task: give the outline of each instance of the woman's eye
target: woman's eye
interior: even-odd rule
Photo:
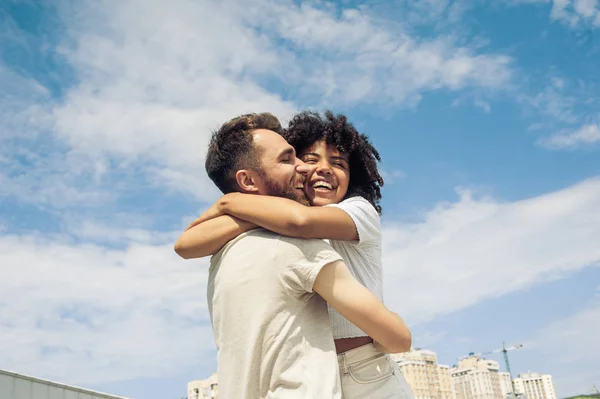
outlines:
[[[315,164],[316,162],[316,160],[312,159],[308,159],[304,161],[305,163],[310,164]]]

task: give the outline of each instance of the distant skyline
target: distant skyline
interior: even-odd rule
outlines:
[[[493,3],[475,0],[431,0],[309,1],[273,0],[73,1],[0,0],[0,250],[3,268],[0,283],[0,335],[7,344],[0,349],[0,368],[140,399],[180,398],[190,380],[208,378],[216,369],[216,354],[206,303],[207,260],[182,261],[171,248],[180,231],[220,195],[203,171],[204,156],[211,129],[240,113],[270,111],[284,119],[305,108],[344,112],[360,131],[368,134],[383,156],[384,302],[407,320],[413,332],[414,346],[434,350],[441,364],[456,365],[460,356],[502,348],[502,343],[526,345],[509,353],[513,376],[529,370],[552,374],[559,398],[589,391],[600,382],[600,341],[597,337],[600,317],[600,45],[600,3],[595,0],[513,0]],[[504,370],[502,354],[491,356]]]

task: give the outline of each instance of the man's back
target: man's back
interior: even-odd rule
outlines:
[[[313,283],[322,267],[342,258],[322,240],[306,240],[282,236],[260,229],[242,235],[225,246],[211,261],[208,286],[208,301],[218,352],[219,395],[225,399],[284,398],[341,398],[337,360],[326,303],[320,296],[312,292]]]

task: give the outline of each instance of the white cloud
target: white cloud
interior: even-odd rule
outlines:
[[[559,21],[568,25],[572,28],[584,26],[593,28],[600,27],[600,11],[597,0],[511,0],[505,3],[509,5],[524,4],[551,4],[550,16],[552,20]]]
[[[114,244],[126,243],[131,244],[133,243],[145,245],[159,245],[163,243],[175,242],[179,234],[171,232],[157,232],[137,227],[111,226],[96,221],[86,220],[78,223],[76,219],[71,221],[68,227],[70,234],[80,239],[97,243]],[[115,219],[122,219],[124,215],[114,215]],[[134,220],[130,220],[131,224],[136,224]]]
[[[43,103],[49,100],[49,93],[47,89],[34,80],[23,76],[15,72],[8,68],[0,62],[0,81],[3,87],[0,96],[0,143],[4,144],[8,139],[23,138],[34,138],[38,135],[40,131],[46,128],[50,125],[51,119],[49,116],[50,109]]]
[[[564,133],[556,134],[550,137],[539,140],[539,144],[550,149],[562,149],[575,148],[594,145],[600,142],[600,127],[595,124],[591,125],[585,125],[574,131]]]
[[[278,115],[287,115],[296,110],[294,106],[262,88],[253,81],[259,76],[275,69],[276,59],[269,43],[262,39],[251,29],[241,24],[225,3],[181,1],[174,3],[155,2],[151,4],[133,1],[107,2],[98,7],[86,2],[67,22],[75,26],[71,33],[73,45],[65,48],[64,52],[72,66],[82,78],[80,83],[68,91],[64,101],[55,108],[55,131],[73,150],[96,158],[106,155],[142,164],[150,162],[163,170],[156,180],[203,197],[202,186],[210,183],[203,171],[203,160],[210,132],[226,120],[240,113],[270,111]],[[180,178],[172,178],[184,174],[187,185],[179,184]],[[139,14],[140,7],[147,11]]]
[[[519,94],[516,99],[523,107],[524,114],[528,116],[537,115],[537,121],[529,126],[528,131],[537,131],[545,135],[537,140],[537,144],[548,149],[577,148],[594,145],[598,140],[598,126],[595,120],[597,106],[594,95],[582,82],[569,80],[559,76],[549,76],[546,86],[541,91],[534,95]],[[557,132],[553,135],[548,135],[552,132]]]
[[[500,202],[491,198],[474,198],[469,191],[459,191],[460,197],[456,203],[441,203],[426,214],[423,221],[417,224],[405,224],[389,223],[385,225],[384,244],[385,295],[387,303],[405,315],[412,324],[431,319],[435,315],[453,312],[478,302],[566,276],[583,268],[600,264],[600,247],[597,239],[600,235],[600,179],[595,178],[560,191],[525,200],[510,203]]]
[[[597,6],[597,0],[553,0],[553,4],[551,12],[551,18],[568,24],[573,27],[584,24],[599,27],[598,18],[600,11]]]
[[[0,160],[3,169],[0,173],[0,196],[4,198],[16,198],[22,203],[30,203],[48,209],[64,209],[76,204],[82,204],[93,207],[114,200],[118,194],[114,191],[102,186],[100,179],[102,173],[98,172],[103,162],[99,160],[95,162],[87,158],[77,161],[80,157],[71,157],[65,154],[51,144],[44,144],[38,133],[33,132],[37,139],[31,139],[32,147],[24,146],[17,140],[4,142],[0,151],[6,153]]]
[[[517,95],[517,100],[523,107],[524,114],[528,116],[537,115],[537,121],[529,126],[528,131],[538,131],[541,136],[535,143],[550,150],[561,149],[574,149],[594,146],[600,139],[600,132],[594,119],[596,104],[592,93],[579,82],[570,82],[561,77],[551,76],[548,83],[544,89],[533,96],[523,94]],[[552,136],[547,133],[556,132]]]
[[[580,15],[584,18],[590,18],[594,16],[598,12],[597,5],[597,0],[575,0],[573,7],[576,13]]]
[[[554,20],[561,20],[571,25],[575,25],[578,21],[577,16],[572,14],[567,10],[572,0],[553,0],[551,12],[551,18]]]
[[[511,78],[511,58],[501,54],[483,54],[481,50],[458,46],[448,38],[420,40],[405,33],[399,25],[372,16],[367,8],[341,10],[327,4],[282,2],[267,0],[249,3],[244,1],[206,2],[179,0],[174,2],[108,1],[80,2],[59,9],[66,36],[57,50],[76,78],[65,83],[64,97],[57,99],[36,82],[29,82],[30,91],[17,90],[19,112],[6,108],[2,130],[24,137],[40,131],[53,145],[54,158],[65,158],[69,162],[46,163],[49,179],[38,169],[21,170],[19,182],[5,176],[11,195],[36,198],[32,191],[51,191],[62,185],[69,189],[85,180],[93,194],[108,178],[125,170],[138,170],[137,178],[147,179],[153,184],[193,194],[202,199],[212,199],[216,191],[202,189],[211,185],[203,170],[203,159],[210,130],[239,113],[269,111],[286,119],[301,106],[350,106],[360,103],[380,102],[397,105],[415,105],[426,91],[442,89],[457,90],[467,87],[495,90],[503,87]],[[0,75],[1,81],[10,81],[15,73]],[[40,182],[30,187],[28,181]],[[109,198],[119,194],[114,189]],[[34,142],[22,145],[31,148]],[[78,196],[69,196],[74,203]]]
[[[0,306],[2,310],[0,333],[5,341],[12,344],[0,353],[0,362],[8,368],[49,378],[87,384],[146,377],[164,377],[184,368],[199,363],[199,356],[212,352],[214,347],[206,306],[205,290],[208,265],[206,260],[191,262],[178,260],[170,245],[149,245],[130,242],[124,250],[111,250],[90,244],[77,245],[60,237],[45,238],[38,235],[18,236],[0,236],[3,270],[0,282]]]
[[[542,115],[552,117],[553,120],[564,123],[575,123],[579,121],[579,117],[575,113],[574,109],[577,104],[577,98],[566,94],[565,83],[563,79],[552,77],[549,84],[540,92],[533,96],[530,96],[521,94],[518,98],[519,102],[533,108]]]

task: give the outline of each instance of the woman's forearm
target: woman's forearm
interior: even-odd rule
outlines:
[[[353,219],[344,211],[335,207],[308,207],[287,198],[237,193],[224,195],[217,204],[220,212],[251,222],[264,228],[283,235],[304,238],[317,238],[343,240],[358,240],[358,234]]]
[[[219,209],[224,213],[255,224],[259,225],[264,228],[280,234],[291,236],[300,236],[301,232],[301,228],[305,225],[309,208],[292,200],[278,197],[236,193],[237,194],[229,194],[221,198],[219,205]]]
[[[229,215],[224,215],[201,223],[185,231],[176,242],[174,248],[175,252],[183,258],[186,259],[200,258],[214,254],[220,250],[226,243],[243,233],[258,227],[253,223],[233,217]]]

